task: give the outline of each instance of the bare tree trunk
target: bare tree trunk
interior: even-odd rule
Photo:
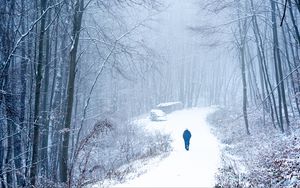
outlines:
[[[272,121],[275,128],[276,128],[275,121],[273,115],[275,112],[275,117],[276,117],[278,124],[279,122],[279,118],[277,110],[275,97],[273,92],[269,93],[271,94],[271,98],[268,91],[272,91],[272,87],[271,83],[270,78],[267,67],[266,56],[265,49],[263,45],[262,37],[260,33],[259,26],[257,22],[257,19],[254,13],[253,17],[254,31],[256,39],[258,43],[258,49],[260,53],[259,57],[261,57],[261,68],[264,76],[264,80],[266,88],[267,95],[269,99],[271,113]],[[254,9],[253,2],[252,0],[251,2],[250,0],[252,9]],[[273,106],[272,104],[273,101]],[[274,113],[272,112],[274,111]]]
[[[291,63],[292,64],[290,60],[289,48],[286,35],[284,33],[283,36],[285,48],[286,57],[287,65],[289,72],[292,72],[292,67]],[[297,97],[297,92],[296,88],[295,84],[296,85],[293,76],[290,81],[291,83],[292,89],[291,89],[294,95],[296,106],[299,116],[300,114],[299,101]],[[282,27],[282,32],[285,33],[284,27]],[[291,105],[292,110],[293,110],[293,106]]]
[[[46,19],[45,14],[41,20],[41,22],[38,49],[38,58],[37,67],[36,82],[35,91],[34,112],[34,119],[33,130],[34,128],[33,137],[33,141],[32,158],[31,162],[32,164],[30,170],[30,184],[32,187],[36,187],[36,177],[38,174],[38,170],[37,165],[39,157],[39,145],[40,127],[39,123],[40,107],[41,89],[43,62],[44,41],[45,27],[45,23]],[[47,2],[47,0],[41,0],[41,15],[43,14],[46,8]]]
[[[6,121],[7,145],[5,162],[6,182],[6,187],[9,188],[13,188],[14,186],[14,179],[13,152],[13,129],[16,125],[16,118],[15,107],[14,109],[15,102],[13,99],[12,89],[9,82],[12,82],[12,79],[10,80],[8,75],[10,75],[8,66],[7,66],[5,71],[4,72],[5,76],[4,85],[4,91],[8,92],[4,96],[4,102],[6,114]]]
[[[295,37],[298,44],[299,46],[300,44],[300,35],[298,27],[295,19],[294,16],[292,5],[291,0],[288,0],[289,9],[290,15],[292,22],[293,26],[295,30],[296,37]],[[298,2],[298,6],[300,6],[300,2]],[[300,0],[297,0],[299,1],[300,1]]]
[[[27,71],[29,76],[28,80],[28,93],[29,93],[26,113],[27,117],[29,123],[26,124],[27,127],[26,132],[25,139],[26,137],[26,143],[27,145],[23,148],[27,148],[28,152],[26,156],[25,157],[25,173],[27,179],[29,175],[29,174],[32,152],[32,123],[30,123],[34,121],[32,120],[33,104],[33,97],[34,69],[34,64],[32,63],[28,63],[27,67]],[[36,60],[36,50],[37,44],[36,46],[37,37],[34,36],[37,32],[37,26],[35,30],[35,31],[28,35],[27,45],[27,51],[26,51],[28,59],[28,62],[35,62]],[[26,20],[26,24],[28,25],[33,21],[31,20],[35,20],[38,15],[34,13],[33,15],[28,16]],[[36,11],[37,7],[37,0],[36,0],[32,2],[32,6]],[[26,179],[25,185],[29,185],[29,180]]]
[[[49,127],[48,138],[48,145],[52,145],[53,141],[53,135],[56,130],[57,132],[57,129],[55,129],[55,124],[53,120],[55,116],[54,114],[55,108],[53,108],[54,106],[54,102],[55,90],[58,90],[57,85],[58,69],[59,69],[57,65],[58,63],[58,28],[59,24],[57,22],[55,28],[55,29],[54,54],[53,77],[52,76],[51,86],[50,97],[48,111],[48,121],[46,122],[46,126]],[[53,149],[57,147],[57,143],[55,146],[51,146],[48,150],[47,152],[48,158],[47,156],[49,166],[48,169],[48,176],[51,180],[55,181],[56,171],[54,170],[56,165],[55,164],[56,159],[53,157],[57,155],[53,154]]]
[[[184,94],[185,84],[185,76],[184,78],[185,73],[185,69],[184,69],[185,67],[183,63],[182,62],[182,66],[180,80],[180,89],[179,98],[183,105],[185,106],[185,98]]]
[[[13,133],[12,129],[15,125],[15,121],[14,106],[14,102],[12,98],[13,97],[11,93],[12,92],[8,82],[9,82],[8,73],[8,68],[7,66],[7,71],[5,71],[6,77],[4,81],[4,90],[8,92],[4,97],[7,122],[6,129],[7,127],[7,146],[5,162],[6,180],[6,184],[7,188],[12,188],[13,186],[13,162],[12,158],[13,154],[12,155],[13,150],[12,145],[13,147],[13,138],[12,133]]]
[[[242,75],[243,91],[243,113],[246,130],[246,132],[249,136],[250,135],[248,119],[247,106],[247,87],[246,76],[246,72],[245,51],[243,43],[242,45],[243,45],[240,50],[241,56],[241,61]]]
[[[21,131],[27,126],[25,125],[26,99],[26,90],[27,88],[26,79],[27,63],[28,61],[26,57],[26,48],[25,41],[24,41],[21,46],[21,54],[22,58],[21,63],[21,86],[20,107],[20,115],[19,122],[20,122],[18,131],[20,131],[20,132],[15,136],[19,138],[14,142],[19,142],[19,145],[16,145],[16,147],[15,156],[19,156],[18,161],[16,164],[16,169],[20,169],[18,174],[17,175],[18,186],[25,186],[25,178],[24,180],[25,175],[23,175],[25,171],[21,169],[23,161],[24,155],[21,154],[25,151],[24,150],[22,144],[22,136]],[[24,1],[21,1],[21,27],[22,33],[25,33],[25,6]]]
[[[297,8],[298,8],[299,14],[300,12],[300,0],[295,0]]]
[[[275,65],[275,70],[277,86],[279,84],[281,80],[283,80],[282,64],[280,55],[278,37],[277,26],[276,17],[276,13],[275,4],[274,0],[270,0],[271,4],[272,14],[272,21],[273,41],[273,49]],[[285,94],[284,83],[285,82],[281,82],[280,86],[278,88],[278,97],[279,107],[280,127],[281,131],[284,132],[283,124],[282,105],[283,107],[283,108],[287,125],[287,130],[289,130],[289,120],[287,107]]]
[[[247,89],[246,70],[246,62],[245,53],[246,53],[245,49],[246,45],[247,25],[247,21],[245,20],[240,20],[241,14],[240,10],[241,4],[240,6],[240,1],[237,1],[237,12],[239,21],[238,24],[238,30],[239,38],[237,44],[238,42],[238,49],[240,54],[241,72],[242,78],[243,98],[243,114],[246,131],[246,135],[250,135],[248,119],[247,104]]]
[[[16,127],[18,123],[16,117],[17,117],[16,102],[14,98],[15,88],[12,88],[12,85],[15,85],[15,80],[12,79],[14,75],[11,70],[11,64],[13,64],[15,60],[14,58],[9,56],[14,45],[14,39],[16,34],[14,26],[15,22],[14,13],[15,15],[15,8],[16,2],[14,0],[2,2],[0,11],[8,14],[1,15],[0,20],[0,30],[1,36],[0,41],[1,49],[6,49],[0,51],[0,60],[5,62],[0,64],[0,104],[2,108],[0,109],[3,114],[4,119],[3,124],[4,126],[2,130],[7,129],[4,132],[6,144],[3,146],[6,146],[2,155],[1,160],[4,160],[3,168],[3,181],[1,184],[5,187],[10,188],[14,187],[15,183],[15,174],[13,154],[14,138],[14,127]],[[9,10],[9,12],[6,11]]]
[[[41,173],[46,177],[48,177],[48,151],[47,153],[48,147],[48,141],[49,127],[48,125],[49,119],[48,102],[49,79],[50,66],[51,58],[50,53],[51,55],[50,38],[50,30],[49,27],[46,33],[46,42],[45,46],[46,48],[45,50],[46,54],[44,68],[45,66],[43,84],[42,111],[41,116],[42,114],[42,124],[41,143],[41,161],[42,159],[41,166]],[[49,11],[48,17],[47,19],[50,24],[51,21],[51,11]]]
[[[74,95],[75,79],[76,70],[77,56],[77,52],[82,21],[84,5],[84,0],[77,0],[75,3],[75,11],[73,19],[72,43],[72,45],[69,56],[70,57],[69,70],[68,84],[67,89],[67,108],[64,126],[63,140],[62,149],[62,154],[60,162],[60,178],[61,182],[66,183],[68,182],[68,164],[69,154],[68,156],[69,145],[70,129],[72,116],[73,104]]]
[[[1,137],[0,142],[0,186],[4,188],[5,188],[4,170],[3,168],[4,166],[3,160],[4,158],[4,148],[2,139],[4,135],[3,133],[5,132],[4,127],[4,120],[0,120],[0,139]],[[0,115],[4,117],[3,111],[1,109],[0,111]],[[2,103],[0,106],[2,109]],[[1,96],[1,100],[3,99]]]

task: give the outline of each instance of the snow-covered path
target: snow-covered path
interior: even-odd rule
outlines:
[[[213,187],[215,174],[217,170],[219,162],[219,153],[218,142],[215,137],[211,134],[206,121],[206,116],[214,110],[211,108],[196,108],[194,109],[184,110],[175,112],[168,115],[168,120],[163,122],[144,122],[149,130],[156,129],[170,133],[172,137],[173,141],[172,145],[174,149],[169,156],[156,164],[149,167],[148,172],[124,184],[116,185],[116,187]],[[184,144],[182,136],[183,132],[187,128],[191,131],[192,135],[190,146],[190,151],[186,151],[184,148]]]

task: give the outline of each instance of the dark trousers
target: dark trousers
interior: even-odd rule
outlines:
[[[189,140],[185,140],[185,148],[188,152],[189,148],[189,143],[190,145]]]

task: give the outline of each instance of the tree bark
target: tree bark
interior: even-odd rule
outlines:
[[[289,10],[293,26],[295,30],[296,37],[295,37],[298,44],[299,46],[300,44],[300,35],[298,27],[295,19],[294,16],[292,5],[291,0],[288,0]],[[298,2],[298,6],[300,6],[300,2]],[[297,0],[299,1],[300,1],[300,0]]]
[[[243,113],[245,125],[247,135],[250,135],[248,119],[247,104],[247,87],[246,74],[246,70],[245,53],[244,44],[241,45],[243,45],[240,50],[241,56],[241,65],[242,75],[243,91]]]
[[[42,115],[42,125],[43,127],[41,137],[42,138],[41,145],[41,157],[42,161],[41,170],[42,174],[46,177],[48,177],[48,141],[49,127],[48,125],[49,119],[48,102],[49,104],[48,98],[49,82],[49,78],[50,66],[51,58],[50,53],[51,55],[50,38],[50,30],[49,27],[46,33],[45,45],[46,49],[45,50],[46,54],[44,67],[45,67],[44,73],[43,86]],[[50,11],[47,18],[48,22],[51,22],[51,11]]]
[[[271,12],[272,21],[273,41],[273,49],[275,68],[276,81],[277,85],[278,85],[283,78],[282,63],[280,55],[278,37],[277,27],[276,14],[275,4],[274,0],[270,0],[272,13]],[[281,82],[280,86],[278,88],[278,96],[279,108],[280,128],[283,133],[284,131],[283,123],[282,106],[283,108],[286,122],[287,126],[287,130],[289,130],[289,120],[287,107],[285,93],[284,82]]]
[[[68,153],[69,147],[70,129],[72,116],[73,104],[74,97],[75,77],[76,72],[77,52],[78,46],[82,20],[84,8],[84,0],[77,0],[75,3],[75,11],[73,19],[72,44],[69,56],[70,57],[69,68],[69,73],[67,89],[67,103],[66,116],[64,125],[63,138],[62,150],[62,154],[60,162],[60,179],[62,183],[68,183],[68,161],[69,157]]]
[[[45,14],[41,20],[40,31],[40,32],[38,44],[38,60],[37,65],[36,82],[35,91],[34,112],[33,135],[32,152],[32,156],[30,172],[30,183],[31,187],[36,187],[36,177],[38,174],[38,170],[37,165],[39,157],[39,144],[40,128],[39,121],[40,109],[40,105],[42,77],[43,62],[44,40],[46,15]],[[46,8],[47,2],[47,0],[41,0],[41,15],[43,14]]]

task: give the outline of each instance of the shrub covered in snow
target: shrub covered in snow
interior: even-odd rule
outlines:
[[[122,181],[130,171],[134,170],[129,164],[135,161],[144,159],[169,152],[171,150],[170,141],[170,135],[163,135],[159,132],[153,133],[149,133],[145,131],[140,127],[129,122],[125,123],[104,119],[95,124],[93,131],[86,135],[79,144],[78,157],[74,164],[74,171],[72,175],[72,182],[73,187],[89,187],[96,182],[100,182],[109,179],[116,181]],[[127,166],[123,168],[119,167]]]

